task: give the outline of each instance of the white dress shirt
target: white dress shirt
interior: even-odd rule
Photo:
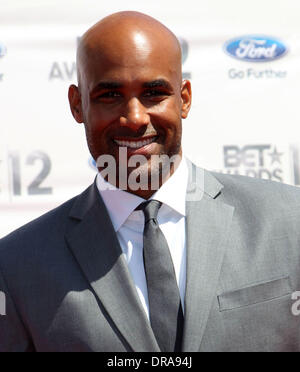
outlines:
[[[97,178],[97,186],[105,204],[130,271],[138,294],[146,313],[149,319],[149,306],[147,286],[143,258],[143,243],[144,215],[142,211],[135,211],[136,207],[140,204],[145,201],[143,198],[114,187],[106,182],[99,172]],[[175,172],[151,198],[159,201],[163,203],[158,213],[158,223],[168,243],[173,262],[180,294],[183,310],[184,312],[184,304],[186,281],[186,242],[185,229],[186,209],[185,204],[188,176],[188,168],[184,157]]]

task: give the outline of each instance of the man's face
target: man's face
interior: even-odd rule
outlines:
[[[188,94],[190,98],[190,87],[189,82],[181,82],[178,66],[178,61],[174,61],[174,56],[156,45],[152,45],[144,36],[138,33],[130,43],[117,47],[109,46],[104,53],[93,51],[93,58],[87,57],[83,65],[82,83],[80,88],[82,117],[85,126],[88,144],[91,154],[96,161],[102,155],[111,155],[116,159],[117,167],[121,166],[119,160],[120,148],[126,149],[128,160],[134,155],[143,155],[148,161],[138,168],[139,173],[145,173],[149,176],[155,165],[151,157],[155,155],[181,156],[182,117],[186,117],[188,111],[187,106]],[[134,170],[129,167],[129,172]]]

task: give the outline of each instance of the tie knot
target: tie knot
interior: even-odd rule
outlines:
[[[156,220],[157,218],[158,212],[162,204],[162,203],[156,200],[151,200],[142,203],[135,209],[138,210],[142,210],[144,213],[145,219],[145,223],[149,222],[151,220]]]

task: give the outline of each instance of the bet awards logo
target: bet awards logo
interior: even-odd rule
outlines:
[[[286,55],[288,48],[280,39],[263,36],[253,35],[251,36],[237,37],[226,42],[223,49],[225,53],[231,57],[241,61],[250,62],[255,62],[259,63],[264,62],[271,62]],[[238,69],[233,67],[228,70],[228,78],[237,80],[246,79],[252,80],[257,79],[281,79],[287,77],[287,71],[277,70],[268,67],[268,68],[258,70],[254,68]]]
[[[238,174],[253,177],[277,181],[284,182],[283,161],[284,152],[280,152],[277,146],[273,146],[270,144],[265,144],[261,145],[252,145],[240,146],[236,145],[226,146],[223,147],[224,157],[224,168],[223,173],[232,174]]]
[[[300,144],[295,144],[276,145],[268,144],[259,144],[233,145],[223,146],[223,157],[224,165],[223,169],[217,171],[228,174],[235,174],[270,180],[282,182],[298,186],[300,186]]]
[[[5,46],[0,42],[0,59],[5,56],[7,51]],[[0,83],[3,79],[4,75],[0,70]]]
[[[0,197],[6,199],[6,202],[10,203],[13,201],[25,196],[30,196],[35,197],[45,195],[49,196],[53,194],[53,187],[44,185],[48,182],[48,178],[51,174],[52,168],[52,162],[48,154],[42,151],[32,151],[28,153],[17,150],[9,150],[1,154],[0,152]],[[8,187],[4,187],[2,186],[8,185]]]
[[[76,81],[77,75],[76,62],[74,61],[54,61],[51,66],[48,78],[49,81],[55,81],[68,82],[70,83]],[[76,39],[76,45],[78,46],[80,39],[78,36]]]
[[[52,81],[68,81],[70,82],[75,80],[76,78],[76,66],[75,62],[60,61],[56,61],[52,63],[51,69],[49,75],[49,80]]]

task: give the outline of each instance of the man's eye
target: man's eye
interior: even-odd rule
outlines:
[[[168,95],[165,91],[159,90],[148,90],[150,91],[146,91],[144,94],[145,97],[159,97]]]
[[[101,101],[105,103],[112,103],[119,99],[121,97],[121,93],[116,91],[108,91],[106,92],[97,94],[94,98],[95,101]]]
[[[97,98],[116,98],[121,96],[119,92],[109,91],[110,92],[106,92],[98,96],[100,97]]]

